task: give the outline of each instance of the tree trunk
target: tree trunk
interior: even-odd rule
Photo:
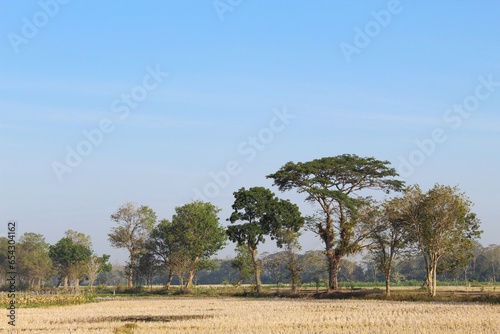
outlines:
[[[64,288],[67,289],[68,287],[68,276],[66,276],[68,275],[64,276]]]
[[[329,283],[328,290],[329,292],[336,291],[339,289],[338,280],[338,275],[340,263],[340,256],[336,255],[333,250],[330,250],[327,254],[329,262]]]
[[[196,266],[200,256],[197,256],[194,260],[189,271],[188,282],[187,280],[186,288],[186,292],[190,292],[191,291],[192,283],[196,270]]]
[[[189,292],[191,291],[192,283],[195,271],[195,269],[191,269],[189,272],[188,279],[186,285],[186,287],[185,292]]]
[[[437,259],[434,263],[433,268],[433,277],[432,286],[433,284],[432,293],[432,297],[435,297],[437,292],[436,290],[437,284]]]
[[[385,272],[386,286],[386,297],[390,297],[390,276],[391,274],[390,269],[386,274]]]
[[[261,292],[261,286],[260,271],[260,267],[257,258],[255,249],[249,248],[250,251],[252,256],[252,261],[254,269],[255,278],[256,282],[256,292],[259,293]]]
[[[172,270],[169,270],[169,274],[167,282],[165,286],[167,291],[171,290],[170,289],[171,283],[173,278],[173,274]]]
[[[432,290],[433,286],[432,279],[433,274],[432,271],[432,267],[428,269],[426,280],[427,282],[428,295],[432,297]]]
[[[131,259],[130,264],[129,273],[127,281],[127,288],[130,289],[133,287],[133,269],[135,265],[135,262],[134,257],[131,253]]]

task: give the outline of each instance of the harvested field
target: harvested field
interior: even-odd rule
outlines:
[[[388,302],[384,301],[271,299],[225,298],[121,298],[97,303],[60,307],[18,309],[16,316],[16,329],[10,333],[189,333],[331,333],[336,332],[353,333],[497,333],[500,326],[500,306],[487,304],[457,303]],[[10,330],[5,318],[0,325],[0,331]]]

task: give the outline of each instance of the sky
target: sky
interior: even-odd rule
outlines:
[[[111,1],[65,0],[15,1],[0,0],[0,225],[0,236],[7,236],[7,221],[18,221],[17,235],[27,232],[41,233],[53,245],[70,229],[90,235],[95,252],[111,254],[111,262],[125,263],[127,252],[110,246],[107,235],[116,224],[109,217],[126,201],[151,207],[160,219],[171,219],[176,208],[197,199],[209,201],[221,209],[219,222],[227,227],[235,192],[242,187],[264,186],[297,204],[305,215],[318,208],[304,202],[304,197],[292,191],[281,193],[265,176],[275,172],[288,161],[301,162],[348,153],[390,161],[407,185],[418,184],[425,190],[437,183],[459,187],[472,201],[484,232],[480,241],[486,246],[500,241],[500,180],[498,173],[500,142],[500,1],[318,1],[295,0]],[[301,236],[302,251],[323,249],[321,241],[310,231]],[[234,245],[229,245],[217,255],[221,257],[232,256]],[[262,246],[262,252],[277,250],[270,240]]]

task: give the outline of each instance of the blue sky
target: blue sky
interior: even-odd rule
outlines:
[[[176,207],[187,203],[200,194],[222,209],[220,220],[226,226],[234,191],[242,187],[273,185],[265,177],[290,160],[295,162],[348,153],[391,161],[408,184],[419,183],[425,190],[437,182],[460,187],[475,204],[474,210],[482,222],[482,244],[499,243],[499,196],[500,100],[500,3],[496,1],[228,1],[82,1],[76,0],[0,1],[0,218],[6,224],[11,219],[19,220],[19,233],[32,232],[42,233],[50,244],[58,241],[69,228],[91,235],[96,252],[111,254],[115,260],[124,261],[127,253],[110,247],[107,237],[113,224],[108,217],[128,200],[152,207],[160,218],[170,219]],[[300,196],[271,188],[278,196],[294,200],[306,214],[314,211]],[[323,249],[319,240],[308,232],[301,239],[304,249]],[[68,151],[85,152],[73,168],[67,164]],[[231,255],[233,247],[229,245],[219,256]],[[95,145],[84,135],[93,132]],[[263,250],[274,251],[270,241]]]

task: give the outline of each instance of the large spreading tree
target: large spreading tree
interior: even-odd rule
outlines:
[[[227,233],[231,241],[236,243],[240,246],[246,246],[252,257],[253,271],[255,278],[256,290],[260,293],[261,286],[260,273],[261,269],[260,262],[257,257],[257,246],[261,243],[265,242],[265,236],[270,236],[272,240],[276,238],[279,248],[285,243],[281,232],[285,229],[295,232],[298,232],[305,222],[297,206],[286,200],[282,200],[276,197],[270,190],[263,187],[254,187],[247,190],[243,188],[234,193],[235,201],[232,207],[234,211],[228,220],[233,224],[237,222],[243,222],[240,224],[232,225],[227,227]]]
[[[119,225],[112,228],[112,232],[108,234],[109,240],[112,246],[118,248],[124,248],[128,250],[130,256],[130,260],[128,268],[127,287],[132,289],[133,283],[133,269],[140,253],[145,250],[146,242],[150,233],[153,228],[157,218],[155,212],[147,206],[141,206],[138,208],[134,203],[128,202],[119,208],[115,213],[111,215],[111,219]]]
[[[356,253],[362,248],[363,242],[367,235],[358,233],[359,219],[357,213],[359,208],[367,205],[367,200],[358,193],[366,189],[390,191],[400,191],[404,183],[394,178],[399,176],[394,168],[389,167],[390,162],[378,160],[372,157],[360,157],[356,155],[345,154],[340,156],[322,158],[303,163],[288,162],[275,173],[266,177],[274,180],[274,184],[281,191],[296,189],[300,193],[307,193],[306,201],[319,204],[320,219],[310,220],[311,229],[318,234],[325,244],[325,252],[329,262],[329,290],[338,290],[338,282],[337,278],[341,259],[345,256]]]

